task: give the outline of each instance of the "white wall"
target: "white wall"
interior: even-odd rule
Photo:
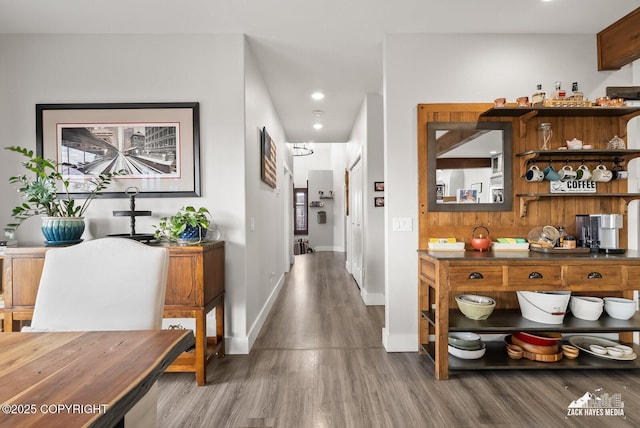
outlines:
[[[286,145],[284,132],[249,44],[245,40],[245,142],[245,172],[246,215],[245,232],[247,237],[245,273],[246,277],[246,320],[246,326],[247,344],[239,333],[234,336],[231,348],[239,353],[248,353],[254,342],[284,282],[284,251],[279,250],[285,245],[284,238],[285,216],[282,198],[289,193],[283,191],[283,186],[289,186],[284,180],[284,168],[283,161],[288,164],[291,162]],[[260,174],[261,152],[260,131],[264,126],[277,147],[277,185],[275,190],[261,181]],[[242,310],[237,310],[233,317],[240,317]]]
[[[377,181],[384,181],[383,132],[383,103],[381,94],[367,94],[364,100],[351,132],[350,140],[347,146],[346,168],[352,166],[360,156],[362,157],[363,173],[363,187],[362,191],[364,204],[362,211],[363,215],[363,283],[361,287],[361,296],[366,305],[384,305],[384,279],[385,275],[384,258],[384,208],[374,206],[374,197],[386,196],[386,192],[376,192],[373,185]],[[349,221],[345,230],[350,233]],[[347,266],[350,270],[350,261],[347,259]]]
[[[344,252],[345,233],[344,224],[345,213],[344,178],[345,151],[346,143],[318,143],[313,145],[314,154],[307,156],[301,156],[293,157],[293,171],[295,187],[309,187],[309,200],[318,200],[317,189],[313,192],[310,177],[311,171],[332,171],[334,199],[329,202],[325,201],[325,210],[332,210],[328,215],[333,219],[329,233],[331,234],[331,248],[327,248],[329,244],[313,242],[312,229],[317,226],[316,215],[318,208],[309,208],[308,212],[309,218],[309,245],[314,248],[320,245],[320,251],[331,251]],[[296,234],[295,239],[305,238]],[[327,192],[325,188],[319,190]]]
[[[335,199],[327,199],[329,196],[329,191],[334,191],[334,172],[331,170],[321,170],[315,169],[309,171],[309,185],[308,189],[309,201],[321,202],[324,206],[322,207],[308,207],[308,220],[309,242],[310,246],[316,251],[334,251],[334,243],[333,228],[336,221],[334,206]],[[325,223],[320,223],[319,216],[319,212],[325,212]],[[326,199],[320,199],[320,191],[322,196]]]
[[[554,81],[561,80],[566,89],[571,82],[578,81],[586,96],[592,99],[604,95],[607,86],[627,86],[632,83],[631,66],[615,72],[597,72],[596,41],[592,35],[529,35],[517,34],[501,35],[479,34],[460,35],[422,34],[393,34],[386,36],[384,43],[384,79],[386,220],[385,225],[386,275],[385,282],[386,311],[382,342],[388,351],[416,351],[418,347],[417,295],[418,202],[417,197],[417,103],[446,103],[489,102],[501,96],[513,102],[517,96],[532,95],[538,82],[548,91],[552,90]],[[392,220],[398,217],[411,217],[414,225],[412,232],[391,232]]]
[[[259,176],[257,128],[266,125],[279,145],[284,144],[283,133],[251,55],[245,55],[246,43],[242,34],[223,35],[0,35],[0,127],[3,131],[3,145],[21,145],[35,149],[35,103],[165,102],[194,101],[200,102],[200,133],[202,184],[202,198],[137,198],[136,209],[153,211],[153,217],[137,217],[136,228],[139,233],[152,232],[160,217],[173,214],[182,205],[207,206],[226,240],[226,289],[225,328],[229,353],[248,352],[250,334],[258,330],[256,323],[282,277],[283,255],[282,204],[277,193],[263,188]],[[90,234],[95,237],[128,232],[128,221],[112,217],[112,210],[128,209],[127,199],[104,199],[95,201],[87,212]],[[18,159],[3,150],[0,159],[0,169],[4,178],[0,178],[0,225],[8,222],[11,207],[17,205],[19,197],[7,181],[8,177],[19,172]],[[255,217],[257,223],[256,232],[248,231],[247,216]],[[38,229],[37,221],[28,226]],[[278,238],[272,242],[271,232]]]

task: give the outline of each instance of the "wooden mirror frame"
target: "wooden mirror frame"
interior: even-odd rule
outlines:
[[[513,203],[512,172],[512,122],[488,121],[481,122],[427,122],[427,194],[428,210],[432,212],[471,212],[494,211],[511,211]],[[504,199],[503,203],[473,203],[469,204],[459,203],[451,204],[437,203],[436,190],[436,172],[437,168],[436,149],[436,132],[440,130],[476,131],[483,130],[501,130],[503,134],[502,148],[503,164],[503,191]]]

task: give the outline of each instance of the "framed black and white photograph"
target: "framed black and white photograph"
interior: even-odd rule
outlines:
[[[497,174],[501,174],[503,170],[503,158],[502,154],[498,154],[500,155],[495,155],[491,157],[491,173],[495,175]]]
[[[503,203],[504,201],[504,192],[503,188],[492,188],[491,191],[492,203]]]
[[[90,179],[102,173],[122,171],[123,175],[114,178],[109,192],[100,193],[102,197],[127,197],[125,190],[133,186],[139,189],[138,196],[159,197],[189,197],[200,196],[199,111],[199,102],[186,103],[126,103],[104,104],[36,104],[36,153],[46,159],[56,161],[63,176],[70,181],[70,191],[79,194],[87,193]]]
[[[374,182],[374,191],[378,192],[379,191],[384,191],[384,182]]]
[[[374,200],[374,206],[377,207],[384,207],[385,205],[385,198],[383,197],[375,197]]]

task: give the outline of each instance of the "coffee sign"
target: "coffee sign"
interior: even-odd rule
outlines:
[[[596,193],[596,182],[592,181],[584,181],[571,180],[567,181],[550,181],[550,193],[556,194],[561,193]]]

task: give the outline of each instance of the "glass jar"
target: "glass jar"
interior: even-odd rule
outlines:
[[[616,135],[608,142],[607,147],[607,149],[615,149],[613,150],[620,149],[625,149],[626,147],[624,140]]]
[[[551,127],[551,123],[540,123],[538,130],[538,134],[539,150],[551,150],[551,140],[553,133]]]

